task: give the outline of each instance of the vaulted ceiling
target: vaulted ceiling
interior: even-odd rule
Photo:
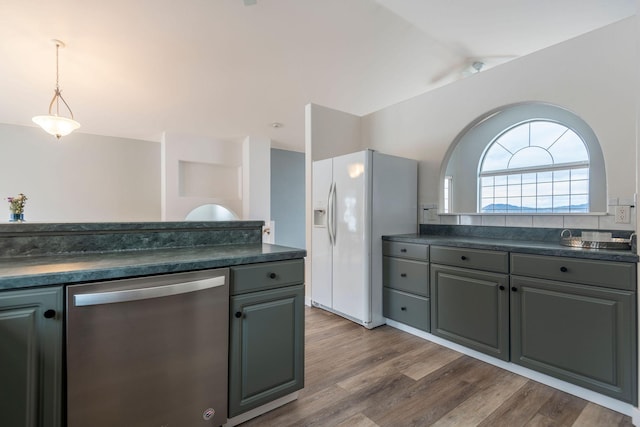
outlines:
[[[59,38],[68,46],[60,51],[60,87],[82,127],[79,132],[159,141],[163,131],[186,133],[214,138],[237,139],[247,135],[270,137],[275,147],[302,151],[304,146],[304,105],[311,102],[360,115],[364,115],[461,78],[473,62],[482,62],[484,70],[636,14],[636,0],[456,0],[259,0],[249,7],[241,0],[55,0],[0,0],[0,123],[34,126],[30,117],[46,113],[55,84],[55,45],[49,40]],[[282,123],[280,128],[271,127],[272,122]]]

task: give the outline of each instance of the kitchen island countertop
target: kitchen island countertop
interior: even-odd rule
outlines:
[[[262,243],[262,221],[230,221],[222,222],[197,222],[117,223],[40,224],[0,225],[0,291],[5,290],[89,282],[226,267],[235,265],[286,260],[306,257],[306,250]]]
[[[0,258],[0,290],[25,288],[61,284],[67,284],[188,271],[222,267],[243,264],[302,258],[307,254],[305,250],[269,244],[251,244],[222,245],[186,248],[178,248],[78,254],[66,254],[43,256],[31,256]]]

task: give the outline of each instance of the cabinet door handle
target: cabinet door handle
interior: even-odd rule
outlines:
[[[561,272],[567,272],[568,270],[568,268],[564,266],[561,266],[560,269]]]
[[[243,317],[243,316],[242,312],[237,312],[233,315],[237,318],[239,318]]]
[[[517,292],[518,290],[518,288],[514,286],[512,288],[511,286],[511,290],[514,292]]]
[[[277,277],[276,273],[272,272],[270,273],[269,273],[268,277],[271,279],[275,279]]]
[[[402,248],[401,247],[400,252],[405,253],[407,252],[407,249],[406,248]]]
[[[401,273],[400,276],[403,277],[407,277],[407,274],[405,273]]]
[[[406,307],[402,306],[404,307],[401,307],[401,311],[406,311],[407,310]]]
[[[51,319],[55,317],[56,315],[56,311],[52,309],[47,309],[43,314],[43,316],[47,319]]]
[[[500,285],[499,288],[502,292],[503,291],[505,290],[505,287],[502,285]]]
[[[462,257],[461,255],[461,260],[465,261],[466,259],[467,261],[467,257],[463,255]]]

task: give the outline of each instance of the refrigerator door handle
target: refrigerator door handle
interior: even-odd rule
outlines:
[[[334,246],[333,229],[332,225],[333,209],[333,199],[332,197],[333,193],[333,189],[334,183],[332,183],[329,190],[328,194],[327,209],[327,230],[329,237],[330,246]]]
[[[331,209],[331,231],[333,243],[331,244],[335,247],[337,239],[336,220],[335,218],[336,212],[336,195],[337,187],[335,181],[332,186]]]

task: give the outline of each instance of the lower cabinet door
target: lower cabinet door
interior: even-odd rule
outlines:
[[[5,426],[38,427],[56,427],[61,425],[62,363],[62,334],[63,316],[62,287],[0,292],[0,425]]]
[[[457,343],[504,360],[509,361],[509,298],[508,287],[509,279],[507,275],[432,264],[431,269],[431,333]]]
[[[230,310],[229,379],[229,417],[235,416],[303,388],[304,382],[304,284],[282,288],[245,294],[232,297]]]
[[[636,328],[636,294],[632,292],[539,279],[511,276],[511,350],[513,362],[636,405],[637,391],[634,379],[637,378],[637,352],[635,344]]]

